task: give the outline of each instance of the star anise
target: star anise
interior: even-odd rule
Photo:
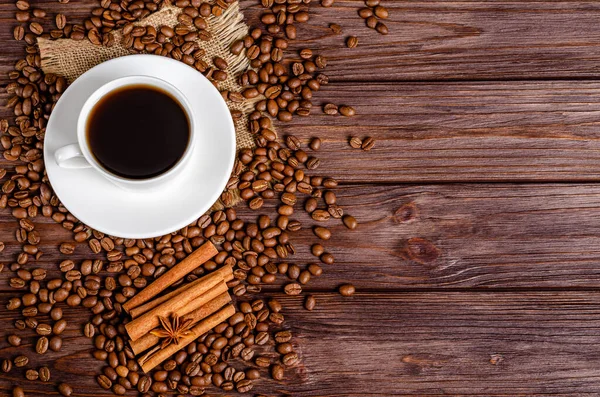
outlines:
[[[170,321],[166,317],[159,316],[159,320],[161,324],[161,328],[156,330],[151,331],[151,334],[162,339],[161,349],[163,349],[172,343],[179,344],[179,340],[191,333],[192,323],[193,320],[189,318],[185,318],[181,319],[177,314],[173,314]]]

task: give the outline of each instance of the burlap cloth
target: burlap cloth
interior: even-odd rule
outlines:
[[[123,36],[120,30],[111,33],[115,39],[115,44],[110,47],[94,45],[87,40],[78,41],[70,39],[51,40],[42,38],[38,39],[43,72],[64,76],[71,83],[82,74],[93,67],[107,60],[136,53],[122,45]],[[238,2],[234,2],[218,18],[212,15],[206,18],[211,39],[207,41],[198,41],[199,46],[207,52],[203,59],[211,66],[213,58],[220,56],[228,62],[228,79],[218,84],[219,91],[227,90],[233,92],[241,92],[242,88],[238,83],[237,78],[239,74],[249,68],[249,62],[243,51],[238,57],[228,50],[232,42],[245,36],[248,32],[248,26],[243,22],[244,17],[239,8]],[[248,128],[248,114],[253,111],[256,100],[247,100],[240,103],[227,102],[230,109],[236,109],[241,111],[243,116],[234,121],[236,132],[237,149],[255,147],[255,141]],[[161,9],[134,24],[145,26],[151,25],[155,27],[166,26],[174,27],[178,24],[177,17],[182,10],[172,5],[165,5]],[[237,191],[233,191],[233,206],[241,200]],[[213,208],[223,207],[220,200]]]

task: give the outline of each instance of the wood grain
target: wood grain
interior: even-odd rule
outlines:
[[[329,397],[382,396],[414,395],[419,396],[550,396],[594,395],[600,392],[598,361],[597,336],[600,331],[600,293],[587,291],[552,293],[452,293],[358,294],[348,299],[335,294],[316,294],[317,308],[311,313],[301,308],[302,297],[277,296],[283,304],[287,327],[291,328],[296,336],[294,344],[302,359],[301,366],[287,372],[283,383],[274,382],[262,371],[263,379],[257,382],[252,392],[278,396],[285,393],[300,397],[319,396]],[[64,351],[38,356],[29,348],[30,368],[51,364],[53,380],[50,384],[23,381],[20,368],[0,378],[0,393],[5,396],[10,385],[18,383],[32,396],[55,395],[53,381],[63,380],[72,384],[77,396],[112,396],[95,385],[94,376],[102,366],[90,356],[91,342],[83,337],[77,324],[89,314],[84,310],[66,308],[65,312],[69,325],[65,334]],[[0,357],[14,357],[18,352],[1,341]],[[11,315],[2,311],[0,321],[11,321]],[[27,350],[31,339],[25,337],[25,348],[18,351]],[[8,327],[3,327],[3,333],[11,332]]]
[[[311,7],[311,19],[307,25],[300,25],[298,31],[299,41],[294,43],[292,48],[309,47],[318,50],[329,59],[328,73],[334,81],[371,81],[507,80],[578,78],[597,78],[600,53],[600,38],[597,33],[597,22],[600,17],[600,4],[590,1],[447,1],[443,0],[423,1],[382,1],[391,14],[386,23],[390,30],[390,35],[382,36],[367,28],[356,12],[365,2],[358,0],[337,0],[332,8]],[[347,35],[359,36],[359,46],[352,50],[344,45]],[[256,5],[245,10],[249,21],[253,24],[261,8]],[[333,21],[344,28],[343,35],[335,35],[328,27]]]
[[[600,186],[596,184],[576,185],[557,184],[541,185],[492,184],[488,185],[453,185],[407,186],[366,185],[346,186],[337,190],[338,200],[346,212],[356,217],[361,225],[356,231],[349,231],[336,219],[323,224],[332,229],[333,239],[324,242],[315,237],[310,226],[315,224],[297,203],[294,217],[303,223],[305,229],[291,236],[297,253],[286,260],[301,265],[319,260],[309,253],[310,245],[320,242],[336,257],[336,264],[324,266],[324,275],[313,279],[305,288],[310,291],[331,291],[343,282],[353,282],[362,290],[446,289],[577,288],[596,288],[600,282],[598,263],[600,256],[600,226],[597,221],[600,216]],[[58,252],[59,243],[69,240],[70,233],[51,222],[37,224],[43,238],[40,249],[45,253],[41,260],[28,266],[32,268],[39,266],[49,270],[48,278],[60,276],[56,265],[66,257]],[[6,215],[0,218],[0,236],[6,239],[6,249],[3,255],[6,260],[14,260],[21,247],[14,240],[15,222]],[[85,244],[80,244],[70,259],[77,261],[95,257]],[[239,218],[255,221],[257,213],[241,205],[238,210]],[[0,272],[0,290],[7,290],[11,271]],[[267,202],[262,213],[270,213],[272,218],[276,217],[275,200]],[[288,280],[281,276],[276,285],[266,290],[279,290]]]
[[[496,1],[492,2],[472,1],[384,1],[391,13],[388,22],[391,34],[382,36],[367,28],[356,12],[364,3],[360,0],[337,0],[331,9],[312,5],[310,22],[299,26],[299,40],[293,44],[293,49],[309,46],[323,53],[331,61],[327,73],[336,81],[465,80],[588,78],[597,78],[600,55],[600,38],[597,34],[597,22],[600,17],[600,4],[589,1],[518,2]],[[21,46],[12,39],[14,7],[11,0],[0,3],[0,42],[4,43],[0,58],[0,74],[4,75],[14,61],[13,54],[22,52]],[[73,21],[81,21],[97,3],[90,0],[59,4],[53,0],[38,0],[31,2],[51,13],[63,12]],[[256,0],[243,0],[242,7],[250,24],[255,24],[261,9]],[[358,36],[361,44],[355,49],[347,49],[344,44],[345,37],[351,34]],[[344,27],[344,35],[334,35],[328,27],[332,21]]]
[[[400,182],[404,183],[542,181],[597,181],[600,174],[599,138],[600,86],[597,82],[517,82],[410,84],[382,84],[378,83],[348,84],[332,83],[316,94],[317,107],[329,102],[355,106],[358,115],[352,118],[325,115],[320,108],[313,108],[313,114],[306,118],[297,118],[281,132],[296,135],[307,142],[309,137],[320,136],[325,140],[319,155],[322,164],[318,171],[338,178],[343,182]],[[347,144],[350,136],[364,137],[371,136],[376,139],[375,147],[369,152],[353,149]]]

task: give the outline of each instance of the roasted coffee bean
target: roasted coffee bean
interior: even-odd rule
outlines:
[[[33,369],[29,369],[28,371],[27,369],[25,376],[27,380],[33,381],[37,380],[39,377],[39,373],[38,371]]]
[[[39,369],[39,379],[43,382],[48,382],[51,378],[51,373],[49,368],[45,366],[44,366]]]
[[[332,22],[329,26],[329,27],[335,35],[336,34],[341,34],[343,31],[341,26],[337,24],[333,23]]]
[[[358,45],[358,38],[355,36],[349,36],[346,41],[346,44],[348,48],[356,48]]]
[[[283,380],[285,372],[284,367],[278,364],[274,364],[271,368],[271,375],[273,379],[278,380]]]
[[[351,284],[342,284],[338,289],[339,292],[341,296],[347,297],[352,296],[355,292],[355,287]]]
[[[66,383],[60,383],[58,386],[58,390],[60,394],[66,397],[70,397],[72,395],[73,391],[72,387]]]
[[[386,19],[389,17],[389,13],[387,9],[384,7],[380,5],[374,7],[373,11],[376,16],[382,19]]]
[[[334,258],[332,254],[328,253],[325,253],[320,256],[320,260],[324,263],[327,264],[333,264],[334,262]]]
[[[289,283],[291,284],[287,284],[284,288],[284,292],[288,295],[297,295],[301,294],[302,290],[302,288],[300,284],[296,283]]]
[[[19,386],[15,386],[12,390],[12,397],[26,397],[26,395],[23,388]]]
[[[49,346],[49,342],[47,337],[46,336],[42,336],[37,340],[36,347],[36,352],[39,354],[45,354],[47,351]]]
[[[312,295],[308,295],[305,300],[304,305],[305,309],[311,311],[315,308],[316,304],[316,300],[314,296]]]
[[[37,325],[36,332],[37,334],[42,336],[46,336],[51,334],[53,330],[51,326],[48,324],[42,323]],[[60,320],[63,321],[65,320]],[[66,321],[65,324],[66,326]]]
[[[10,360],[4,359],[2,362],[2,364],[1,368],[3,372],[7,373],[11,371],[12,367],[12,363]]]
[[[313,138],[310,142],[309,146],[312,150],[317,151],[320,149],[321,145],[321,139],[319,138]]]
[[[339,113],[343,115],[343,116],[350,117],[354,116],[356,113],[355,109],[349,106],[343,106],[339,107]]]
[[[358,224],[356,220],[353,216],[349,215],[345,215],[342,219],[342,220],[344,224],[348,229],[353,230],[358,226]]]
[[[52,351],[57,352],[62,348],[62,338],[61,338],[58,336],[53,336],[50,340],[48,346]]]
[[[323,210],[316,210],[311,213],[311,217],[316,221],[322,222],[326,221],[330,219],[330,215],[327,211]]]
[[[84,327],[84,336],[91,339],[92,338],[94,337],[95,331],[94,325],[91,323],[86,323]]]
[[[363,150],[368,151],[372,149],[375,143],[375,141],[373,138],[369,137],[368,137],[363,140],[361,147]]]
[[[373,16],[373,9],[369,7],[365,7],[358,10],[358,13],[361,18],[366,19]]]
[[[14,365],[19,368],[26,366],[29,362],[28,356],[20,355],[16,357],[15,357],[13,361]],[[7,372],[9,371],[4,371]]]
[[[314,230],[314,234],[318,237],[323,240],[329,240],[331,237],[331,232],[329,229],[322,227],[316,227],[312,230]]]
[[[62,254],[69,255],[74,253],[75,249],[75,245],[71,243],[62,243],[59,248],[59,250]]]
[[[379,33],[383,35],[387,35],[389,32],[388,26],[381,22],[378,22],[375,27],[375,30]]]

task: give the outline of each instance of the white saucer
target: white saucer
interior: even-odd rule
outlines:
[[[184,227],[205,213],[219,198],[230,176],[235,156],[235,134],[234,125],[227,105],[218,91],[201,73],[179,61],[155,55],[132,55],[108,61],[93,68],[78,78],[63,94],[52,113],[46,131],[44,147],[45,166],[52,186],[59,199],[72,214],[90,227],[110,235],[127,238],[148,238],[164,235]],[[194,152],[185,169],[173,180],[168,181],[158,191],[150,193],[130,192],[118,187],[92,169],[66,169],[58,166],[54,157],[55,150],[65,145],[77,142],[77,119],[84,102],[97,88],[112,80],[131,75],[146,75],[163,79],[178,88],[187,98],[193,110],[197,122]]]

